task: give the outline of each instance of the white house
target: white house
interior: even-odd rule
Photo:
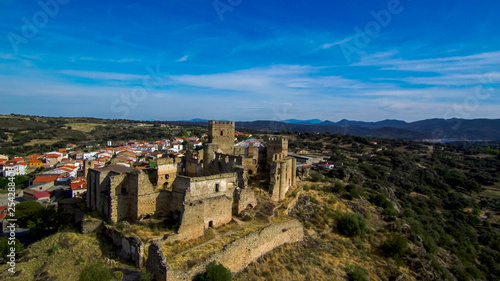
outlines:
[[[2,170],[3,172],[3,176],[6,177],[12,174],[13,176],[24,175],[26,174],[26,171],[27,163],[22,162],[20,163],[7,163],[3,166]]]

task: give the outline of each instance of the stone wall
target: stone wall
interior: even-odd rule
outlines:
[[[85,200],[81,198],[73,198],[69,199],[65,199],[58,202],[58,208],[65,214],[62,217],[64,224],[80,224],[84,218],[85,212]]]
[[[198,237],[203,236],[204,232],[204,205],[203,201],[198,201],[194,202],[185,203],[182,214],[182,217],[179,229],[178,230],[178,235],[172,238],[168,241],[185,240],[190,239]]]
[[[129,236],[125,236],[113,226],[103,225],[103,229],[102,234],[106,237],[119,249],[118,255],[122,258],[128,259],[132,260],[137,267],[140,268],[142,267],[144,251],[144,245],[140,238],[133,235]]]
[[[250,189],[243,189],[239,188],[235,190],[233,202],[233,214],[238,214],[242,212],[244,210],[248,208],[255,208],[257,204],[257,199],[256,199],[254,191]]]
[[[102,221],[98,219],[92,218],[84,218],[81,222],[81,231],[83,234],[92,233],[98,231],[101,225],[102,225]]]
[[[167,272],[171,269],[167,262],[162,249],[161,245],[156,243],[152,243],[149,247],[148,252],[148,256],[146,268],[148,272],[150,272],[153,276],[154,280],[159,281],[163,281],[167,280]]]
[[[156,184],[158,188],[170,188],[175,180],[178,173],[179,168],[180,160],[173,158],[159,158],[157,161],[157,180]]]
[[[208,124],[208,133],[209,143],[213,143],[218,145],[221,151],[226,154],[233,154],[234,143],[235,133],[235,121],[217,121],[211,120]]]
[[[210,263],[214,261],[223,265],[234,273],[241,271],[252,262],[268,252],[284,244],[299,242],[303,240],[304,236],[304,231],[302,226],[299,221],[295,220],[270,225],[258,232],[253,232],[228,244],[220,251],[215,253],[203,262],[192,267],[190,271],[186,272],[182,272],[171,269],[165,260],[163,251],[160,245],[150,246],[147,267],[148,271],[152,273],[158,281],[164,281],[191,280],[198,274],[204,272]]]
[[[289,189],[296,184],[296,159],[291,157],[287,157],[283,154],[279,153],[273,156],[273,160],[270,167],[270,187],[269,191],[271,195],[271,201],[279,201],[284,200]]]
[[[259,148],[257,147],[253,147],[253,143],[250,143],[248,147],[242,146],[238,147],[234,147],[234,154],[242,157],[242,165],[247,172],[251,175],[255,175],[258,171],[258,165],[262,162],[259,158],[262,154],[259,153]]]
[[[225,195],[221,195],[221,196],[209,198],[203,200],[204,212],[204,229],[207,229],[211,227],[219,227],[230,222],[232,219],[232,206],[233,200]]]
[[[267,162],[270,163],[272,162],[274,154],[278,153],[282,154],[286,156],[288,155],[288,140],[283,138],[269,138],[268,142],[267,143]]]
[[[237,173],[226,173],[224,174],[220,174],[209,176],[189,178],[189,177],[178,176],[173,188],[173,192],[180,193],[185,193],[185,200],[187,201],[200,200],[221,195],[225,195],[232,198],[232,194],[237,182]]]

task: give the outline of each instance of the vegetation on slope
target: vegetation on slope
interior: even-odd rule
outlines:
[[[358,278],[364,270],[371,280],[447,280],[455,278],[459,280],[500,280],[500,237],[498,229],[500,159],[497,154],[498,144],[467,144],[427,145],[407,141],[375,140],[348,136],[312,134],[292,135],[291,150],[315,150],[328,149],[332,151],[331,160],[340,164],[334,169],[320,172],[311,171],[310,178],[314,183],[306,183],[293,215],[303,222],[307,230],[305,242],[272,251],[237,276],[236,280],[279,280],[292,277],[296,280],[329,280]],[[368,226],[367,231],[359,231],[362,227],[361,219],[366,219]],[[484,190],[488,191],[488,198],[484,197]]]

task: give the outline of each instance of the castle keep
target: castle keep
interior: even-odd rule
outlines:
[[[241,213],[244,209],[256,207],[257,202],[253,190],[247,187],[247,176],[265,172],[269,177],[269,192],[273,201],[283,200],[289,188],[296,184],[296,166],[295,159],[287,156],[288,150],[288,141],[280,138],[271,138],[266,146],[256,145],[252,142],[235,145],[235,123],[231,121],[208,121],[208,141],[198,153],[187,151],[184,158],[162,158],[158,159],[156,168],[141,171],[136,169],[118,165],[113,165],[97,168],[89,167],[87,177],[88,188],[87,205],[90,209],[101,212],[113,222],[126,221],[135,222],[147,217],[163,218],[178,229],[176,239],[190,239],[202,236],[207,228],[221,226],[231,221],[233,215]]]

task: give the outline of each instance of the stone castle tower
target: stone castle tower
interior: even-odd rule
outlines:
[[[282,154],[286,157],[288,154],[288,140],[284,138],[279,138],[273,137],[268,140],[267,145],[267,162],[270,163],[273,161],[273,155],[277,153],[281,153]]]
[[[235,121],[217,121],[211,120],[208,124],[208,134],[209,138],[208,142],[214,144],[218,145],[218,150],[222,151],[222,153],[227,154],[233,154],[234,152],[235,125]]]

